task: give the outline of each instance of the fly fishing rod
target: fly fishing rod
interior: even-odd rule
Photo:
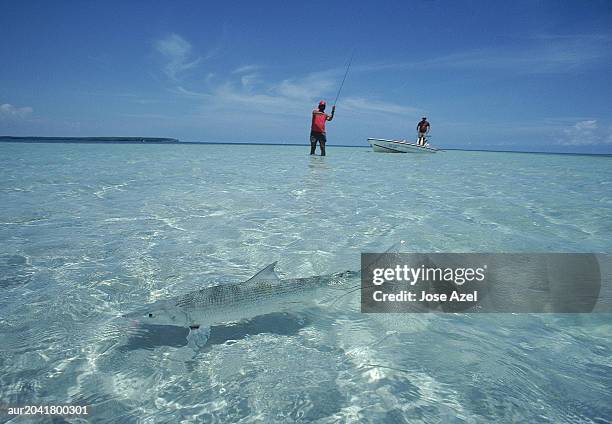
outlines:
[[[345,82],[351,65],[354,55],[354,49],[350,57],[344,76],[336,97],[334,102],[334,106],[336,106],[342,89]]]

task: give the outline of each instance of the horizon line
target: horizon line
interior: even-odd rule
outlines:
[[[70,136],[66,137],[56,136],[16,136],[0,135],[0,142],[35,143],[80,144],[171,144],[194,145],[250,145],[273,146],[291,146],[310,147],[309,143],[284,143],[262,142],[226,142],[204,141],[182,141],[179,139],[168,137],[128,136],[123,137],[119,136],[96,136],[78,137]],[[477,152],[500,153],[541,154],[592,156],[612,156],[612,153],[590,153],[568,152],[540,151],[510,150],[478,149],[462,148],[440,148],[440,151],[458,151]],[[330,146],[345,148],[371,148],[371,146],[365,145],[327,144]]]

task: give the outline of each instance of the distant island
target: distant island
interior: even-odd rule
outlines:
[[[158,144],[179,143],[179,139],[171,138],[147,137],[27,137],[5,136],[0,136],[0,142],[13,142],[36,143],[149,143]]]

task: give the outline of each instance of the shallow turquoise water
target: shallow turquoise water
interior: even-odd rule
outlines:
[[[308,157],[306,147],[199,145],[150,145],[4,144],[0,144],[0,398],[5,405],[58,404],[91,405],[93,422],[174,422],[197,419],[213,422],[241,421],[398,422],[415,420],[473,422],[506,421],[609,422],[612,415],[612,321],[609,315],[360,315],[358,292],[335,304],[256,317],[249,322],[214,326],[208,346],[194,356],[186,354],[184,329],[152,327],[134,334],[112,318],[147,303],[220,282],[240,282],[277,259],[280,277],[302,277],[359,268],[360,251],[382,251],[402,239],[416,252],[610,252],[612,245],[612,157],[598,157],[449,151],[429,156],[376,154],[366,149],[329,147],[329,157]]]

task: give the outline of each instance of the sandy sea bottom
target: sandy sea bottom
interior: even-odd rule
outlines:
[[[345,422],[610,422],[612,415],[612,321],[610,315],[414,314],[398,315],[360,314],[359,291],[334,303],[316,302],[305,308],[257,316],[248,321],[214,325],[208,345],[196,353],[187,348],[184,328],[149,326],[133,329],[115,317],[151,302],[210,285],[244,280],[274,260],[282,278],[305,277],[359,268],[360,251],[382,251],[402,239],[416,252],[610,252],[612,236],[612,159],[598,157],[449,151],[428,156],[375,154],[363,148],[329,148],[329,157],[308,157],[306,147],[243,146],[24,144],[2,143],[0,147],[0,393],[2,407],[38,404],[89,405],[91,422],[290,422],[294,421]],[[2,413],[0,421],[29,422]],[[64,417],[53,422],[79,422],[78,417]]]

